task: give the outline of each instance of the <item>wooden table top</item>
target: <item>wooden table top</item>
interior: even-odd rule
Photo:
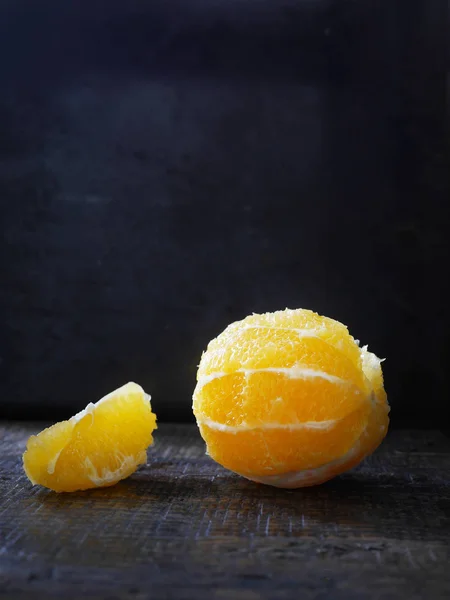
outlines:
[[[345,600],[450,599],[450,440],[437,432],[392,431],[380,449],[359,468],[317,488],[288,491],[255,484],[224,470],[205,455],[204,446],[194,425],[160,425],[154,446],[149,451],[148,465],[127,480],[107,489],[60,495],[30,485],[22,470],[21,457],[27,437],[43,427],[35,424],[3,423],[0,427],[0,597],[10,600],[61,599],[147,600],[151,598],[240,600],[285,599]]]

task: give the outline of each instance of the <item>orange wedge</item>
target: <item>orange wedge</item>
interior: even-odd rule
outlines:
[[[153,442],[152,433],[156,427],[156,415],[151,411],[150,398],[138,384],[129,383],[104,397],[94,404],[90,404],[82,411],[67,421],[57,423],[28,440],[26,451],[23,456],[24,469],[31,482],[58,492],[67,492],[92,488],[110,486],[132,474],[142,464],[146,462],[146,450]]]

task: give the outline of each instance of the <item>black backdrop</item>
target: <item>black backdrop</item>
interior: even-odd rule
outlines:
[[[68,415],[128,380],[136,380],[152,393],[154,406],[161,420],[190,420],[195,373],[202,349],[229,322],[254,312],[306,306],[345,322],[353,334],[386,359],[386,379],[394,425],[440,425],[448,398],[449,326],[447,285],[449,174],[445,93],[448,28],[447,2],[438,0],[335,0],[138,0],[118,1],[0,0],[0,193],[2,224],[0,416],[54,419]]]

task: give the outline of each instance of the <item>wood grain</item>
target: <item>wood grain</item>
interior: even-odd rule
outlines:
[[[21,457],[27,437],[42,426],[7,423],[0,427],[0,597],[15,600],[41,598],[143,600],[149,598],[199,599],[203,598],[247,600],[300,598],[344,600],[441,599],[450,598],[450,440],[435,432],[392,432],[379,451],[356,470],[316,488],[288,492],[252,483],[222,469],[206,456],[195,425],[161,425],[147,465],[126,481],[108,489],[60,495],[30,485],[22,471]]]

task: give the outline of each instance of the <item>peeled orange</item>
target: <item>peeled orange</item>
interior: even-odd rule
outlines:
[[[95,404],[90,404],[82,411],[67,421],[57,423],[36,436],[30,436],[23,458],[25,472],[32,483],[41,485],[58,492],[66,492],[91,488],[110,486],[132,474],[140,465],[146,462],[146,450],[153,441],[152,433],[156,426],[156,415],[151,411],[150,398],[138,384],[129,383],[104,397]]]
[[[193,399],[193,410],[209,455],[223,466],[249,479],[279,487],[293,488],[319,484],[356,465],[379,445],[387,432],[389,407],[383,385],[381,361],[365,347],[360,347],[343,324],[308,310],[298,309],[250,316],[229,326],[216,338],[210,342],[200,361]]]

